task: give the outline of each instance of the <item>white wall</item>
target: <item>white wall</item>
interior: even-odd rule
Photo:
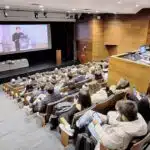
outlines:
[[[47,17],[46,19],[43,15],[43,12],[40,12],[39,14],[39,18],[37,19],[35,18],[34,13],[34,12],[17,11],[7,11],[8,15],[8,17],[4,17],[4,14],[2,10],[0,10],[0,21],[39,21],[37,22],[42,21],[43,23],[43,21],[47,22],[48,21],[67,22],[75,22],[75,19],[68,19],[66,18],[66,14],[64,13],[47,13]]]

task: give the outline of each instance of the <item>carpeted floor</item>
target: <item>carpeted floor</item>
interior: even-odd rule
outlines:
[[[19,108],[17,104],[6,95],[0,90],[0,150],[64,150],[64,147],[62,146],[60,141],[59,136],[57,136],[55,132],[50,131],[48,126],[44,128],[40,127],[36,124],[35,117],[33,116],[27,117],[24,110]]]

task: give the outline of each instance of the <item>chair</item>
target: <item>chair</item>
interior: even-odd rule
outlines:
[[[67,96],[55,102],[50,103],[47,105],[46,112],[44,113],[40,113],[40,116],[44,118],[41,120],[45,120],[43,121],[42,121],[45,125],[49,120],[51,114],[52,114],[54,106],[59,103],[66,101],[72,101],[72,100],[74,97],[75,96],[79,93],[78,92],[72,95]]]
[[[107,114],[108,111],[113,110],[115,109],[115,105],[117,101],[124,99],[125,95],[125,93],[123,92],[119,92],[121,93],[113,94],[110,96],[109,96],[108,100],[102,103],[100,103],[96,104],[96,108],[95,106],[94,111],[101,112],[99,113]]]
[[[148,133],[143,139],[138,142],[134,144],[133,145],[130,150],[143,150],[141,149],[145,150],[150,143],[150,133]]]

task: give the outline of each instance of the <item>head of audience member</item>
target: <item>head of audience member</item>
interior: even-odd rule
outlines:
[[[100,71],[96,71],[95,74],[95,80],[98,80],[103,79],[102,72]]]
[[[73,76],[71,72],[70,71],[67,75],[70,81],[73,77]]]
[[[82,68],[79,72],[80,75],[85,75],[86,73]]]
[[[76,85],[74,81],[69,81],[68,86],[69,90],[73,90],[76,89]]]
[[[85,83],[82,87],[82,89],[88,91],[89,93],[89,86],[86,84]]]
[[[50,84],[47,89],[48,94],[53,94],[54,92],[54,86],[51,84]]]
[[[118,82],[116,88],[117,89],[124,89],[130,86],[130,85],[129,81],[123,78],[121,78]]]
[[[91,98],[89,92],[87,90],[81,89],[79,92],[79,94],[78,103],[81,104],[81,108],[82,110],[91,106],[92,102],[91,104]]]
[[[117,118],[121,121],[133,121],[137,119],[138,108],[136,103],[132,101],[128,100],[120,100],[122,101],[118,101],[116,105],[116,109],[119,113],[119,118]]]
[[[145,97],[141,99],[138,103],[138,110],[139,112],[143,117],[147,123],[150,121],[150,106],[149,101],[147,97]]]
[[[45,89],[45,84],[44,83],[40,85],[41,92],[42,91],[46,90]]]
[[[126,99],[129,100],[134,101],[137,105],[139,103],[139,99],[130,91],[126,93]]]
[[[107,87],[106,85],[106,92],[108,96],[112,95],[113,93],[113,92],[108,85]]]
[[[17,81],[13,78],[12,80],[11,78],[11,84],[15,84],[16,82]]]
[[[50,80],[51,84],[55,85],[57,83],[56,79],[51,78],[53,79]]]
[[[32,83],[28,83],[26,86],[26,91],[30,92],[31,91],[33,90],[33,84]]]

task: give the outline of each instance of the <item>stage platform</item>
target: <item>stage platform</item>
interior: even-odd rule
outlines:
[[[72,65],[76,64],[80,64],[79,63],[78,61],[66,61],[68,62],[64,62],[60,65],[56,65],[56,64],[52,62],[42,63],[44,64],[39,64],[24,68],[12,70],[8,71],[0,72],[0,84],[10,81],[12,78],[16,78],[18,76],[26,76],[31,75],[37,72],[50,71],[56,69],[54,68],[58,68]]]

